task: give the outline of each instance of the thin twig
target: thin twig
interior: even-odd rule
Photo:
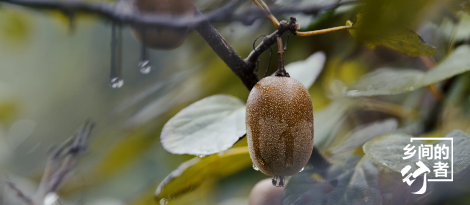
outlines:
[[[6,182],[7,185],[16,193],[17,197],[23,201],[25,203],[29,205],[33,205],[33,201],[29,197],[24,194],[22,190],[17,187],[14,183],[7,179]]]
[[[272,23],[276,28],[279,28],[279,24],[280,24],[276,17],[272,14],[269,8],[265,3],[263,0],[253,0],[253,1],[259,8],[265,12],[266,16]]]
[[[49,158],[43,175],[38,189],[34,197],[35,202],[42,202],[48,193],[56,192],[60,186],[66,179],[68,175],[73,169],[77,161],[77,156],[81,153],[86,149],[86,144],[89,137],[94,126],[94,123],[88,120],[76,131],[73,137],[65,142],[60,146],[55,149],[51,154]]]
[[[277,43],[277,38],[278,36],[282,36],[286,31],[291,31],[289,32],[295,33],[297,29],[296,18],[292,17],[291,17],[289,22],[283,21],[280,22],[281,27],[275,31],[271,34],[265,37],[261,43],[251,52],[245,60],[247,63],[254,64],[256,63],[256,61],[263,52],[270,48],[273,44]]]
[[[297,37],[298,36],[309,36],[322,34],[336,31],[350,29],[353,27],[351,26],[337,26],[339,27],[335,27],[326,29],[317,30],[313,31],[299,32],[300,31],[296,32]]]

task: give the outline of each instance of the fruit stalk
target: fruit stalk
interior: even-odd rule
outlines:
[[[276,71],[276,76],[283,77],[290,77],[288,73],[286,72],[284,64],[284,50],[282,40],[283,39],[279,36],[277,36],[278,51],[279,57],[279,65],[277,73]]]

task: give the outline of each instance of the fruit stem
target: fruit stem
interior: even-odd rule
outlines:
[[[288,73],[286,71],[284,65],[284,50],[282,40],[283,39],[279,36],[277,36],[278,51],[279,57],[279,65],[278,70],[275,75],[275,76],[282,77],[290,77]]]
[[[351,26],[340,26],[336,27],[330,28],[320,30],[310,31],[300,32],[296,32],[296,35],[299,36],[309,36],[322,34],[337,31],[350,29],[354,28]]]

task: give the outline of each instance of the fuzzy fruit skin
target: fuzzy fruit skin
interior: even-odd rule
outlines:
[[[189,28],[172,28],[164,26],[152,27],[144,27],[144,30],[137,26],[133,26],[132,29],[134,37],[141,43],[145,33],[145,42],[146,46],[156,49],[173,49],[180,46],[184,41],[187,35]],[[133,6],[139,11],[144,14],[151,14],[166,15],[178,17],[187,16],[194,16],[195,14],[193,0],[133,0]]]
[[[313,111],[311,98],[306,88],[298,81],[289,77],[265,77],[256,84],[251,91],[247,101],[246,118],[246,122],[247,136],[249,151],[253,164],[257,166],[261,172],[269,176],[290,176],[299,172],[307,163],[311,155],[313,148],[314,133],[313,120]]]
[[[249,200],[249,205],[282,205],[282,199],[285,188],[283,187],[276,187],[272,185],[271,180],[272,179],[264,179],[257,183],[252,189],[250,193]]]

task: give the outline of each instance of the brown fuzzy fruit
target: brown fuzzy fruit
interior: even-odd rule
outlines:
[[[249,205],[282,205],[282,197],[284,192],[284,188],[282,187],[275,187],[271,185],[271,179],[264,179],[257,183],[252,189],[250,193],[249,200]]]
[[[145,26],[147,27],[134,26],[132,29],[134,36],[139,42],[145,41],[146,46],[156,49],[172,49],[181,45],[186,38],[189,28],[173,28],[164,26],[152,27]],[[194,16],[195,12],[193,4],[193,0],[133,0],[134,7],[143,14],[148,14],[165,15],[177,17]]]
[[[269,176],[276,176],[272,179],[274,184],[279,175],[282,183],[283,176],[289,176],[298,173],[307,163],[312,152],[314,136],[313,117],[313,111],[311,98],[306,88],[298,81],[289,77],[276,77],[266,77],[262,79],[253,87],[248,98],[246,113],[246,126],[249,151],[253,164],[263,173]]]

